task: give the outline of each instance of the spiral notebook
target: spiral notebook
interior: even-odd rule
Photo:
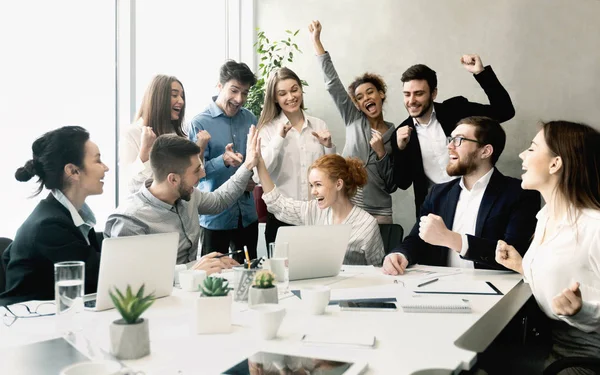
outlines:
[[[471,306],[469,300],[463,298],[451,296],[430,296],[416,295],[406,299],[402,299],[399,303],[405,313],[471,313]]]

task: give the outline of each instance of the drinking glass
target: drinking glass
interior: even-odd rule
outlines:
[[[64,333],[81,329],[79,313],[83,311],[84,282],[85,278],[85,263],[80,261],[68,261],[54,264],[55,284],[55,299],[57,319],[57,328]]]
[[[272,247],[270,246],[271,253],[271,257],[269,261],[271,271],[275,274],[275,278],[279,293],[284,293],[288,291],[289,283],[289,263],[288,259],[289,253],[289,244],[286,242],[280,242]]]

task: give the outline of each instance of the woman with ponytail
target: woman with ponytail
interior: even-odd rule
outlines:
[[[367,173],[361,160],[354,158],[344,158],[336,154],[322,156],[311,165],[308,170],[308,178],[313,199],[309,201],[300,201],[284,196],[273,183],[260,152],[260,142],[257,144],[259,160],[257,167],[260,180],[264,191],[263,198],[269,211],[275,215],[278,220],[295,225],[323,225],[352,224],[351,234],[343,264],[381,266],[385,254],[378,224],[375,218],[368,213],[351,202],[351,198],[355,195],[358,188],[364,186],[367,182]]]
[[[6,291],[0,295],[0,304],[8,304],[30,300],[54,300],[54,263],[65,261],[85,261],[85,293],[92,293],[96,291],[99,266],[100,250],[93,227],[96,224],[94,214],[85,202],[87,196],[103,194],[103,179],[108,168],[101,160],[98,146],[89,139],[89,133],[83,128],[76,126],[67,126],[48,132],[32,144],[33,158],[15,172],[15,178],[19,181],[27,181],[37,175],[39,186],[36,196],[45,188],[51,190],[50,194],[42,200],[18,230],[15,239],[2,256],[3,265],[6,270]]]

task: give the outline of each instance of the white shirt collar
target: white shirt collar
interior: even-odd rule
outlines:
[[[437,120],[436,115],[435,107],[433,103],[432,104],[432,111],[429,122],[428,123],[424,125],[419,123],[416,118],[413,118],[413,123],[415,126],[426,127],[431,124],[435,121]]]
[[[61,191],[57,189],[53,189],[51,192],[57,201],[61,203],[69,212],[76,227],[79,227],[83,225],[86,225],[91,228],[95,227],[96,222],[95,217],[88,205],[84,203],[81,210],[79,212],[72,203]]]
[[[495,169],[493,166],[489,171],[478,180],[474,183],[470,191],[479,190],[480,189],[484,190],[486,189],[488,184]],[[460,180],[459,184],[462,189],[466,191],[469,191],[466,187],[464,183],[464,175]]]
[[[277,124],[285,124],[289,122],[289,120],[283,111],[281,111],[279,115],[275,120]],[[302,126],[301,130],[305,130],[303,129],[311,125],[311,129],[312,127],[309,120],[307,115],[306,114],[303,110],[301,110],[303,114],[304,120],[303,126]]]

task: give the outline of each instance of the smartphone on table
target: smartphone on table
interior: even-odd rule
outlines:
[[[393,311],[397,309],[395,303],[389,302],[375,302],[363,301],[359,302],[351,301],[340,301],[339,305],[342,311],[362,311],[366,310],[389,311]]]

